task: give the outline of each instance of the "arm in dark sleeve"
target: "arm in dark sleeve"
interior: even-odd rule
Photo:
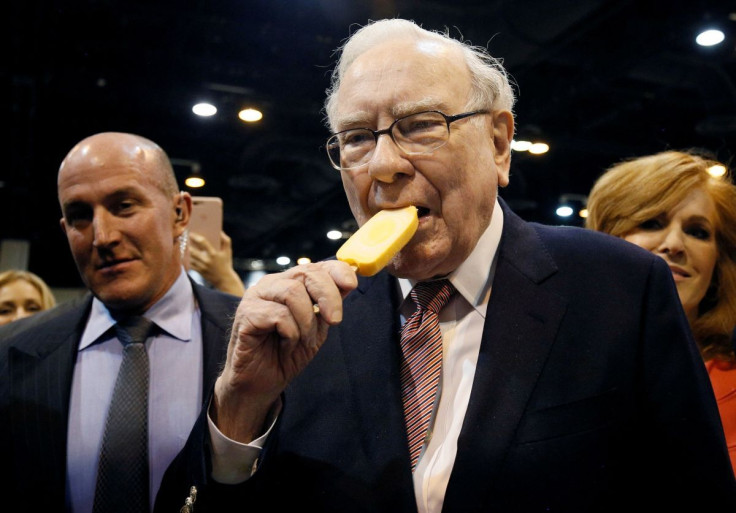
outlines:
[[[645,304],[642,353],[642,378],[643,384],[642,409],[648,417],[642,436],[647,440],[646,447],[651,452],[646,459],[654,467],[648,471],[650,480],[663,490],[663,499],[672,501],[673,508],[683,504],[697,504],[702,511],[723,511],[736,509],[736,485],[727,450],[716,402],[708,376],[681,307],[669,269],[663,261],[656,259],[653,267]]]
[[[222,511],[236,504],[247,504],[251,507],[265,506],[270,502],[267,487],[268,464],[259,464],[259,470],[248,480],[242,484],[232,485],[222,484],[212,479],[212,450],[208,425],[207,408],[203,408],[184,447],[167,469],[155,502],[154,513],[162,513],[179,512],[184,505],[187,498],[196,496],[194,509],[197,513]],[[262,451],[259,461],[268,461],[267,454],[272,451],[275,444],[275,436],[270,436]],[[280,423],[277,419],[274,433]]]

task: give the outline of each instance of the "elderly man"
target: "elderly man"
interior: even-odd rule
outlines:
[[[4,327],[0,334],[0,428],[6,474],[6,506],[13,511],[41,511],[64,510],[79,513],[150,510],[165,469],[182,446],[224,361],[228,329],[239,298],[202,288],[189,281],[181,263],[180,237],[188,227],[192,203],[190,195],[179,192],[169,159],[158,145],[140,136],[122,133],[101,133],[82,140],[66,155],[58,174],[58,195],[63,216],[61,223],[80,274],[91,295]],[[136,341],[134,322],[145,330]]]
[[[712,393],[677,299],[670,271],[662,260],[621,241],[579,229],[549,227],[522,222],[496,195],[509,181],[513,94],[501,65],[485,53],[402,19],[374,22],[355,33],[343,48],[326,107],[333,135],[327,143],[331,164],[339,169],[352,212],[361,226],[378,211],[413,205],[419,209],[419,228],[383,273],[361,279],[342,261],[326,261],[267,276],[247,291],[236,315],[226,365],[215,386],[212,401],[194,428],[187,446],[168,471],[156,505],[159,512],[174,511],[187,501],[197,513],[259,506],[278,511],[310,510],[324,512],[623,511],[635,504],[643,509],[666,510],[695,502],[705,512],[736,507],[736,491]]]

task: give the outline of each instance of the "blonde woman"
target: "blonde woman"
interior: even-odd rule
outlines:
[[[599,178],[589,195],[587,227],[625,239],[662,257],[669,265],[685,312],[711,379],[722,420],[733,468],[736,472],[736,360],[732,338],[736,324],[736,189],[728,174],[719,178],[711,176],[707,169],[719,163],[688,152],[668,151],[627,161],[614,166]]]
[[[56,304],[55,298],[46,283],[38,276],[28,271],[11,270],[0,273],[0,326],[29,316],[41,311],[51,308]]]

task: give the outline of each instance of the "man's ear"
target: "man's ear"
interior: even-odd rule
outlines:
[[[175,196],[174,203],[174,233],[175,237],[179,237],[186,229],[191,219],[192,205],[193,205],[191,195],[187,192],[182,191]]]
[[[492,122],[494,153],[494,160],[496,164],[498,172],[498,182],[499,186],[504,187],[508,185],[509,181],[509,176],[511,153],[511,143],[514,133],[514,119],[512,113],[506,110],[492,112]]]
[[[60,226],[63,232],[66,234],[67,230],[66,221],[65,223],[65,218],[62,216],[60,220]]]

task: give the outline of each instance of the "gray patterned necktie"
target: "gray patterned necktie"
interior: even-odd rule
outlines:
[[[140,513],[149,513],[148,426],[149,361],[145,346],[145,342],[153,326],[153,322],[143,317],[132,317],[119,321],[115,326],[117,337],[124,346],[122,363],[116,380],[106,423],[99,463],[93,513],[135,512]]]

